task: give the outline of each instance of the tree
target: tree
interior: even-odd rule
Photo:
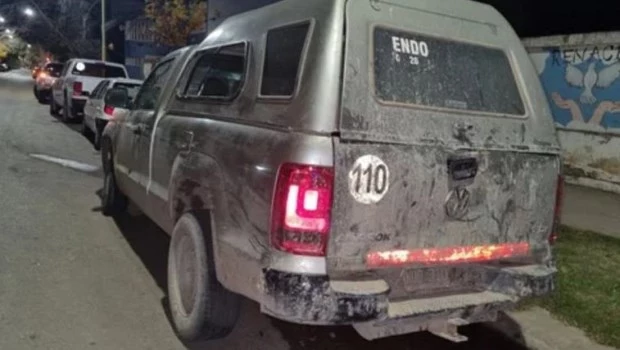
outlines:
[[[153,32],[157,42],[168,46],[177,47],[187,45],[191,33],[204,28],[206,21],[207,3],[203,0],[146,0],[145,13],[147,18],[153,21]]]
[[[9,47],[5,44],[2,42],[0,42],[0,61],[4,59],[9,55],[10,51]]]

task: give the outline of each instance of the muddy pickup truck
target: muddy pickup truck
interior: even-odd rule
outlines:
[[[173,322],[179,337],[186,341],[226,336],[236,323],[241,296],[256,301],[267,315],[295,323],[315,325],[352,325],[364,338],[371,339],[426,330],[453,341],[464,341],[458,326],[491,320],[522,298],[547,294],[553,290],[555,270],[552,252],[561,188],[559,148],[549,108],[534,68],[518,37],[503,17],[492,7],[471,1],[381,0],[287,0],[228,19],[199,45],[182,49],[163,58],[146,80],[127,115],[115,118],[106,128],[102,142],[102,158],[105,174],[103,208],[106,215],[121,215],[130,201],[172,236],[168,260],[168,294]]]

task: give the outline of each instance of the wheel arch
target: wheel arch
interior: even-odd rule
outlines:
[[[224,182],[221,169],[215,159],[207,155],[199,153],[192,153],[188,155],[178,155],[173,163],[170,180],[169,191],[168,211],[171,218],[175,223],[185,212],[192,211],[209,211],[212,218],[217,215],[221,215],[222,208],[224,203],[223,196]]]
[[[178,155],[173,163],[168,192],[168,213],[174,225],[181,216],[188,212],[201,213],[207,213],[210,223],[204,223],[210,225],[210,237],[213,250],[217,278],[224,286],[230,289],[230,285],[221,259],[220,240],[225,227],[230,216],[226,206],[225,179],[221,168],[215,159],[207,155],[195,152],[185,155]]]

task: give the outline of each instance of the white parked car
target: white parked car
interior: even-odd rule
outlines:
[[[109,121],[114,119],[121,112],[120,110],[128,109],[130,103],[136,96],[143,82],[141,80],[127,79],[105,79],[98,84],[93,91],[84,108],[84,115],[82,129],[82,133],[86,136],[93,135],[95,149],[99,150],[102,132]],[[118,93],[121,88],[123,93]]]
[[[126,69],[123,65],[116,63],[85,59],[71,59],[65,63],[61,76],[55,82],[52,89],[52,100],[50,104],[50,114],[57,116],[62,109],[62,120],[65,122],[78,119],[83,116],[84,107],[88,98],[98,84],[103,80],[107,78],[128,78],[128,74]]]

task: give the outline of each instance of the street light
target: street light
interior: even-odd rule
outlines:
[[[13,33],[12,32],[11,30],[7,28],[7,29],[4,30],[5,34],[9,35]]]
[[[35,16],[35,12],[32,8],[28,7],[26,7],[23,12],[26,16],[31,18]]]
[[[0,16],[0,24],[4,24],[6,21],[4,17]]]

